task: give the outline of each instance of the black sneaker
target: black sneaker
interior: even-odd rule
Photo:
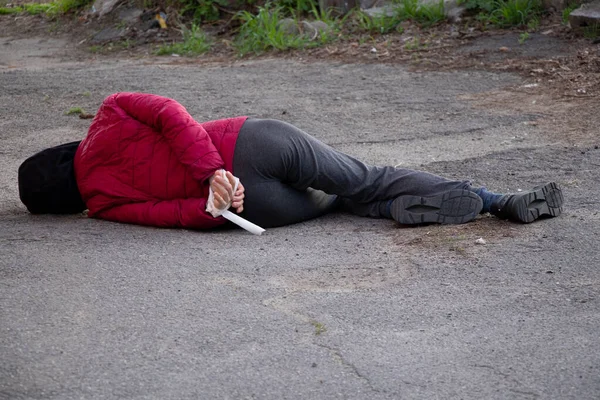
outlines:
[[[498,202],[492,204],[490,213],[500,218],[507,219],[517,222],[530,223],[542,217],[555,217],[561,214],[563,202],[564,201],[562,191],[556,183],[552,182],[536,187],[531,190],[503,196]]]
[[[483,206],[481,198],[472,191],[459,189],[449,191],[439,195],[430,197],[412,196],[400,196],[393,201],[390,209],[393,219],[399,223],[409,225],[435,223],[446,224],[460,224],[468,222],[476,218]]]

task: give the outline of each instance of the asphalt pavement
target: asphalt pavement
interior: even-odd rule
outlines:
[[[509,105],[484,106],[476,100],[522,87],[526,81],[515,74],[479,71],[415,72],[402,65],[314,63],[269,59],[218,64],[185,63],[171,58],[134,60],[112,58],[64,59],[61,44],[48,39],[24,42],[0,38],[3,48],[21,48],[20,52],[0,52],[0,399],[599,399],[600,393],[600,217],[598,207],[600,180],[597,132],[582,132],[575,142],[552,128],[551,115]],[[144,91],[175,98],[199,121],[241,115],[285,119],[334,147],[374,164],[418,168],[454,178],[465,178],[496,191],[515,191],[554,179],[563,186],[566,202],[563,216],[524,226],[485,216],[462,226],[399,227],[394,222],[337,214],[253,236],[241,230],[194,231],[159,229],[94,220],[83,216],[30,216],[18,199],[17,168],[26,157],[46,147],[83,138],[90,122],[65,113],[74,106],[93,113],[107,95],[119,91]]]

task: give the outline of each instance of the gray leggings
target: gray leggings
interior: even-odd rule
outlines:
[[[245,186],[244,212],[240,216],[266,228],[296,223],[317,217],[337,208],[362,216],[375,218],[390,217],[387,207],[389,200],[404,195],[432,196],[454,189],[469,189],[471,183],[467,181],[452,181],[429,173],[402,168],[369,166],[352,157],[337,151],[290,124],[278,120],[248,119],[240,130],[234,154],[233,172]]]

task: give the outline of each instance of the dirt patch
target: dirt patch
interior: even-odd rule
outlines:
[[[535,80],[548,82],[557,94],[582,97],[597,96],[600,92],[600,46],[590,40],[578,37],[562,23],[560,15],[545,17],[535,34],[520,30],[482,30],[471,27],[448,24],[442,24],[425,29],[409,22],[402,23],[402,33],[380,35],[358,34],[349,30],[340,33],[338,40],[324,47],[276,53],[277,57],[293,59],[308,62],[316,60],[328,60],[349,63],[363,62],[390,63],[406,63],[416,69],[487,69],[518,72]],[[178,28],[182,22],[174,10],[167,8],[169,29],[153,29],[144,31],[137,26],[127,26],[120,16],[126,9],[122,6],[101,20],[83,12],[76,18],[63,17],[51,19],[42,16],[18,15],[0,15],[0,36],[15,39],[38,37],[53,37],[68,40],[69,52],[74,59],[97,57],[137,58],[151,56],[161,45],[182,39]],[[198,57],[182,58],[174,62],[218,62],[239,60],[231,44],[234,38],[236,19],[232,19],[218,24],[202,26],[217,41],[211,52]],[[127,32],[119,39],[97,42],[93,41],[98,33],[110,29],[123,29]],[[256,58],[273,57],[273,52]]]
[[[461,225],[433,225],[427,228],[400,227],[395,237],[395,243],[408,251],[413,247],[420,252],[426,249],[437,255],[454,256],[465,258],[474,257],[482,247],[497,245],[507,238],[513,238],[524,234],[522,227],[513,223],[495,218],[488,213],[469,223]]]
[[[518,112],[525,112],[538,117],[533,120],[524,123],[536,127],[544,132],[544,136],[548,138],[550,142],[559,142],[569,145],[575,145],[584,146],[597,145],[598,139],[597,127],[600,123],[600,117],[597,112],[598,102],[596,96],[569,96],[553,87],[551,82],[540,82],[535,88],[528,84],[496,91],[464,95],[460,98],[471,101],[475,107],[499,114],[508,114]],[[563,83],[562,88],[567,84]]]

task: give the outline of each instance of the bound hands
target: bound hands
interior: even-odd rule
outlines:
[[[210,179],[210,185],[214,194],[214,206],[220,209],[225,208],[231,200],[231,207],[235,209],[237,213],[241,213],[243,210],[244,188],[241,182],[239,182],[236,192],[233,194],[233,188],[235,184],[235,178],[228,170],[226,173],[226,178],[223,177],[222,170],[217,170]]]

